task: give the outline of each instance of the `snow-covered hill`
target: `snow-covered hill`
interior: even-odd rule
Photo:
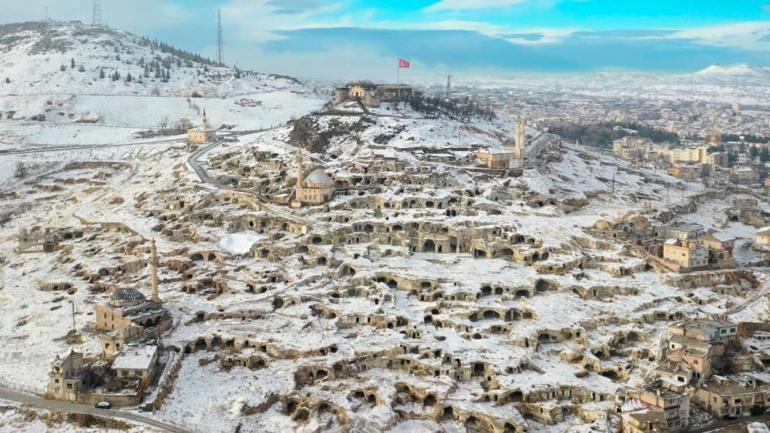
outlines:
[[[293,89],[300,86],[294,79],[274,75],[243,72],[227,67],[221,67],[202,57],[116,29],[89,26],[79,22],[30,22],[0,25],[0,95],[66,94],[168,96],[189,96],[193,94],[209,97],[225,96],[240,93],[251,93],[265,89]]]
[[[103,145],[133,141],[137,132],[166,125],[200,125],[204,110],[215,127],[225,124],[238,129],[254,129],[268,127],[321,107],[327,97],[316,94],[293,78],[246,71],[219,65],[198,55],[119,30],[91,26],[78,22],[31,22],[0,25],[0,149],[76,144]]]

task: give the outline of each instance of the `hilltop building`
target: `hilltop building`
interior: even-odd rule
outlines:
[[[365,80],[360,82],[354,82],[335,89],[335,104],[339,104],[349,100],[360,100],[366,107],[379,107],[382,102],[398,102],[405,101],[412,97],[413,93],[412,87],[405,84],[376,84]]]

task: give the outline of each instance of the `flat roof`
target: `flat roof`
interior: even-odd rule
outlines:
[[[115,359],[112,365],[113,369],[145,370],[149,369],[157,352],[157,346],[153,345],[147,345],[145,346],[128,346],[121,351]]]

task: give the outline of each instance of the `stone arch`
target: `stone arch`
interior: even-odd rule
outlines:
[[[426,253],[435,253],[436,251],[436,242],[430,239],[426,239],[428,240],[425,240],[422,247],[422,251]]]
[[[498,400],[498,404],[501,405],[512,402],[514,403],[523,401],[523,395],[522,391],[518,390],[515,390],[504,393]]]

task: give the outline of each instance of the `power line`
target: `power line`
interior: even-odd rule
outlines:
[[[219,9],[218,12],[218,62],[220,65],[224,65],[223,46],[223,35],[222,20],[221,9]]]
[[[92,26],[102,26],[103,24],[102,9],[101,4],[101,0],[94,0],[93,4],[92,21]]]

